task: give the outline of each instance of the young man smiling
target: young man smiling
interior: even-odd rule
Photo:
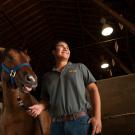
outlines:
[[[53,56],[54,54],[56,64],[54,68],[49,72],[45,74],[43,80],[42,84],[41,97],[42,101],[40,104],[34,105],[30,107],[31,111],[31,115],[35,117],[41,113],[44,109],[48,109],[50,114],[52,118],[51,131],[51,135],[94,135],[101,132],[102,125],[101,122],[101,106],[100,97],[97,86],[95,83],[96,81],[91,73],[85,65],[80,63],[73,63],[69,62],[70,55],[70,51],[69,47],[67,43],[63,41],[59,41],[55,46],[52,51]],[[91,108],[91,106],[86,99],[86,88],[89,91],[93,107],[93,115],[89,116],[87,112],[87,110]],[[49,108],[47,108],[47,103],[51,104]]]

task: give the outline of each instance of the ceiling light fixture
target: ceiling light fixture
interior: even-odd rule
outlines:
[[[105,69],[109,67],[109,63],[107,61],[104,57],[105,56],[101,56],[102,61],[101,66],[102,69]]]
[[[109,64],[107,63],[102,63],[101,66],[102,69],[105,69],[109,67]]]
[[[101,23],[103,24],[101,34],[104,36],[108,36],[112,34],[113,30],[113,29],[110,25],[106,23],[106,19],[105,18],[101,18]]]

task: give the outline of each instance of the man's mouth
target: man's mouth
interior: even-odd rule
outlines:
[[[64,52],[61,53],[68,54],[69,54],[69,52],[66,51]]]

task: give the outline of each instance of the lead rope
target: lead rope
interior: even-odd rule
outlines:
[[[26,111],[27,109],[28,111],[28,107],[25,106],[23,100],[22,101],[20,94],[21,96],[20,91],[18,88],[17,100],[17,104]]]
[[[17,104],[26,111],[30,109],[26,106],[25,106],[23,101],[20,96],[20,91],[18,90],[17,100]],[[44,135],[41,123],[39,117],[36,117],[38,123],[41,133],[41,135]],[[30,96],[32,99],[31,95]]]
[[[36,117],[40,130],[42,135],[45,135],[43,129],[39,116]],[[32,103],[34,102],[33,97],[30,93],[30,95]]]

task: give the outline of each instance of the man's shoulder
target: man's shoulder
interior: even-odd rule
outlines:
[[[82,63],[72,63],[72,67],[75,68],[77,68],[81,71],[85,71],[89,70],[90,71],[86,65]]]
[[[73,62],[71,63],[70,61],[71,65],[79,66],[78,65],[84,64],[82,63],[78,63],[80,62],[75,63]]]
[[[83,66],[86,66],[82,63],[72,63],[70,64],[74,67],[75,65],[75,67],[79,67],[79,68]]]

